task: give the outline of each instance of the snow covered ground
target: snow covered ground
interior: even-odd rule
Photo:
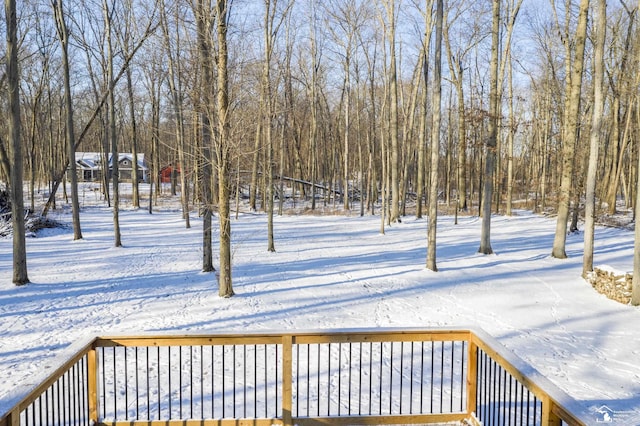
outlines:
[[[118,333],[163,332],[239,332],[246,330],[330,329],[376,327],[479,326],[583,405],[587,421],[596,420],[598,409],[606,405],[614,414],[615,424],[640,425],[640,350],[640,310],[611,301],[595,292],[581,277],[583,234],[568,235],[566,261],[549,257],[556,220],[522,212],[512,217],[495,216],[492,220],[492,245],[496,255],[478,255],[481,219],[463,216],[455,226],[452,217],[438,218],[438,273],[425,269],[427,221],[409,217],[380,233],[380,217],[291,215],[275,217],[275,253],[267,252],[266,215],[245,213],[232,223],[234,298],[218,298],[214,274],[201,273],[201,221],[192,215],[192,229],[186,229],[177,209],[153,211],[122,209],[120,221],[124,248],[113,248],[112,214],[109,208],[87,205],[81,213],[83,240],[72,242],[72,228],[41,231],[27,242],[30,285],[19,287],[12,285],[11,239],[0,239],[0,413],[4,413],[41,374],[52,367],[56,357],[72,342],[91,336]],[[623,271],[632,270],[633,232],[601,227],[597,230],[595,263]],[[70,222],[70,214],[59,214],[57,219]]]

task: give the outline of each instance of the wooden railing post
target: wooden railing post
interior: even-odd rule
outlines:
[[[561,426],[561,421],[560,417],[553,412],[553,408],[554,402],[547,396],[542,399],[542,423],[541,421],[542,426]]]
[[[282,343],[283,345],[283,370],[282,409],[282,418],[284,426],[290,426],[293,424],[292,419],[292,382],[293,368],[292,364],[293,352],[293,335],[283,335]]]
[[[89,420],[91,424],[98,424],[98,395],[97,382],[98,384],[97,376],[98,372],[97,365],[97,352],[96,352],[95,343],[87,353],[87,362],[88,376],[87,380],[88,388],[88,400]]]
[[[477,370],[478,348],[477,344],[473,341],[473,335],[470,331],[468,339],[467,376],[466,382],[467,386],[467,415],[472,416],[477,410],[476,402],[477,398],[478,372]]]
[[[15,407],[13,410],[8,413],[8,417],[7,426],[19,426],[20,424],[20,411],[19,407]]]

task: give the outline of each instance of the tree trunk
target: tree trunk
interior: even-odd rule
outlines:
[[[137,127],[135,111],[135,105],[132,80],[131,73],[131,69],[127,69],[127,87],[129,102],[129,109],[131,124],[131,138],[132,160],[132,172],[131,176],[132,192],[132,204],[135,209],[140,208],[139,185],[139,176],[138,153],[137,149],[138,145]]]
[[[265,52],[265,60],[263,66],[263,102],[260,103],[265,107],[264,118],[264,130],[266,146],[266,183],[267,221],[268,245],[267,250],[270,252],[275,252],[273,216],[274,203],[273,160],[273,138],[272,134],[273,106],[271,82],[271,60],[273,49],[273,39],[276,35],[272,33],[273,29],[273,18],[272,13],[275,13],[276,5],[271,3],[278,0],[265,0],[264,32]]]
[[[261,146],[262,130],[262,120],[257,120],[254,142],[254,149],[252,155],[252,170],[249,193],[249,207],[251,211],[257,211],[257,200],[259,181],[259,166]],[[262,110],[262,105],[260,107]]]
[[[567,257],[565,249],[569,211],[569,206],[574,166],[575,149],[578,137],[580,98],[581,91],[588,15],[589,0],[581,0],[576,32],[575,49],[575,56],[570,78],[567,84],[567,113],[563,131],[563,164],[559,196],[557,223],[552,252],[552,257],[563,259]]]
[[[71,186],[72,214],[72,218],[74,233],[74,240],[82,239],[79,211],[78,185],[76,161],[75,162],[76,143],[74,129],[73,110],[70,80],[70,69],[68,53],[69,40],[69,36],[64,15],[62,0],[57,0],[54,4],[54,11],[58,36],[62,46],[63,73],[64,77],[65,95],[67,143],[69,167],[69,175]]]
[[[506,215],[511,216],[513,212],[512,211],[514,178],[514,142],[516,130],[516,124],[514,112],[513,101],[514,96],[513,89],[513,70],[512,57],[510,56],[504,59],[509,60],[508,69],[508,78],[509,118],[509,131],[507,141],[507,178]]]
[[[433,271],[437,271],[436,260],[436,241],[437,219],[438,191],[438,168],[441,120],[441,94],[442,90],[441,85],[441,73],[442,65],[441,58],[442,44],[443,10],[443,0],[437,0],[436,14],[434,68],[434,83],[432,102],[433,120],[431,132],[431,153],[430,176],[429,215],[428,240],[427,251],[427,268]]]
[[[114,247],[122,247],[119,219],[119,154],[117,144],[116,124],[115,103],[115,96],[114,92],[115,86],[113,70],[113,63],[114,59],[112,43],[111,14],[106,0],[103,0],[103,10],[105,22],[105,30],[107,41],[107,80],[109,87],[108,110],[108,132],[111,150],[112,179],[113,191],[113,203]]]
[[[200,115],[202,139],[202,163],[200,185],[201,195],[203,229],[203,257],[202,272],[209,272],[215,271],[213,264],[212,231],[212,211],[213,207],[212,196],[212,159],[211,155],[212,135],[211,124],[214,118],[213,113],[214,109],[213,96],[214,79],[211,60],[212,49],[209,33],[212,24],[211,19],[212,13],[209,2],[205,8],[205,0],[197,0],[195,15],[197,22],[198,59],[201,76],[200,81]]]
[[[479,253],[486,254],[492,254],[493,252],[490,241],[491,211],[491,204],[493,193],[493,179],[495,167],[496,155],[498,116],[499,112],[498,105],[499,101],[498,96],[498,73],[500,26],[500,12],[501,0],[493,0],[492,39],[490,70],[489,118],[488,135],[485,150],[486,154],[485,161],[484,187],[482,198],[482,220],[481,237]]]
[[[351,106],[350,99],[351,95],[350,62],[350,45],[346,52],[346,59],[344,64],[345,72],[344,94],[345,98],[344,113],[344,144],[343,167],[343,189],[342,193],[343,199],[343,207],[346,213],[350,208],[349,197],[349,161],[350,129],[351,125],[350,122]]]
[[[217,86],[218,125],[219,137],[217,150],[218,158],[218,194],[220,237],[220,260],[219,293],[220,297],[230,297],[234,295],[232,284],[231,265],[231,232],[230,209],[230,151],[231,147],[230,134],[228,83],[228,73],[227,18],[229,13],[228,0],[217,0],[217,15],[218,19],[217,32]]]
[[[185,221],[185,228],[190,229],[189,186],[189,181],[187,177],[189,171],[186,164],[183,96],[182,85],[181,80],[182,76],[180,54],[180,39],[179,35],[176,36],[176,42],[179,47],[173,53],[171,45],[171,37],[170,37],[164,2],[164,0],[162,5],[163,29],[167,51],[169,76],[168,81],[173,103],[175,114],[175,127],[178,157],[178,161],[180,172],[182,216]],[[177,29],[175,34],[180,34]],[[178,25],[178,19],[176,19],[176,25]]]
[[[10,185],[10,192],[12,207],[13,253],[13,283],[18,286],[29,283],[27,271],[27,258],[26,251],[23,188],[23,161],[21,140],[20,81],[18,54],[17,21],[16,4],[15,0],[5,0],[6,37],[6,64],[8,99],[10,114],[7,124],[11,150]]]
[[[390,155],[390,181],[391,201],[389,221],[391,223],[399,221],[400,185],[399,160],[400,154],[399,132],[398,117],[398,83],[396,57],[396,0],[391,0],[386,2],[388,27],[387,30],[389,54],[389,111]]]

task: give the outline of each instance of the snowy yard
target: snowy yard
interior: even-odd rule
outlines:
[[[595,292],[580,276],[582,265],[582,234],[568,235],[566,261],[549,257],[556,220],[523,212],[513,217],[495,216],[492,221],[492,245],[496,255],[479,255],[480,218],[463,216],[455,226],[451,217],[440,217],[438,232],[438,273],[425,269],[427,221],[409,217],[379,233],[380,217],[336,216],[287,216],[275,218],[275,253],[267,252],[266,215],[245,213],[233,222],[233,271],[235,298],[219,299],[212,274],[201,273],[201,222],[193,217],[191,229],[185,229],[179,211],[121,210],[122,248],[113,248],[112,211],[102,207],[86,207],[81,215],[84,240],[73,242],[71,229],[44,230],[27,241],[30,284],[19,289],[11,284],[11,239],[0,239],[0,384],[0,414],[6,411],[31,385],[52,367],[56,357],[72,342],[96,335],[149,332],[241,332],[245,330],[295,330],[382,327],[481,327],[583,405],[587,421],[597,419],[597,410],[606,405],[614,414],[615,424],[640,425],[640,334],[635,330],[640,310],[614,302]],[[601,227],[596,232],[595,263],[623,271],[632,270],[633,232]],[[69,222],[70,214],[57,218]]]

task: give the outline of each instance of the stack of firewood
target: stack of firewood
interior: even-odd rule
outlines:
[[[594,271],[587,278],[593,287],[600,293],[611,299],[627,305],[630,302],[632,290],[632,273],[621,273],[598,268],[594,268]]]

